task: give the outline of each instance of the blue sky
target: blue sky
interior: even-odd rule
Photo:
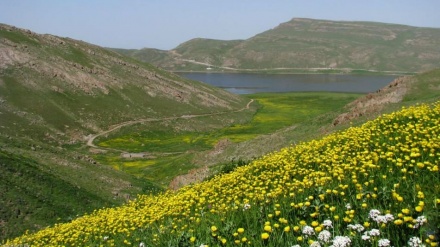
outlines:
[[[275,27],[281,23],[297,17],[318,19],[356,21],[371,21],[402,24],[423,27],[433,27],[440,28],[440,0],[284,0],[124,0],[0,0],[0,22],[11,25],[32,30],[38,33],[48,33],[64,37],[68,37],[107,47],[128,48],[139,49],[145,47],[169,50],[182,43],[193,38],[208,38],[228,40],[235,39],[247,39],[259,33]]]

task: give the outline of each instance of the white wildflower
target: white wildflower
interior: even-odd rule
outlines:
[[[372,229],[372,230],[364,232],[365,233],[361,236],[362,240],[367,241],[371,241],[371,237],[375,237],[380,235],[380,230],[376,229]]]
[[[347,210],[350,210],[352,208],[350,203],[347,203],[345,206]]]
[[[427,223],[427,220],[425,216],[419,216],[419,218],[418,216],[416,220],[415,218],[415,223],[416,223],[413,227],[414,229],[418,228],[422,226],[426,223]]]
[[[105,241],[107,241],[109,238],[109,236],[104,236],[103,239]]]
[[[333,239],[333,243],[332,247],[347,247],[351,245],[351,241],[349,237],[345,236],[337,236]]]
[[[408,242],[408,245],[411,247],[421,247],[426,245],[422,244],[422,240],[417,237],[411,237]]]
[[[313,227],[309,226],[306,225],[302,230],[302,233],[306,235],[310,236],[315,234],[314,229]]]
[[[371,209],[373,210],[370,210],[369,214],[369,218],[373,219],[374,221],[377,217],[378,216],[382,213],[380,211],[376,209]]]
[[[243,205],[243,210],[247,210],[251,208],[251,205],[247,203]]]
[[[356,225],[350,224],[347,226],[348,229],[358,231],[356,232],[360,232],[364,231],[365,228],[360,224],[354,224]]]
[[[312,243],[309,247],[321,247],[321,244],[317,241],[316,241]]]
[[[323,225],[326,229],[333,228],[332,223],[332,221],[328,219],[323,221]]]
[[[380,234],[380,230],[376,229],[373,229],[371,230],[367,233],[371,236],[379,236]]]
[[[377,217],[373,219],[374,221],[380,224],[381,223],[385,223],[387,222],[385,216],[381,215],[377,215],[379,216],[375,216]]]
[[[144,242],[141,242],[139,245],[139,247],[145,247],[146,246]]]
[[[298,244],[294,245],[290,247],[302,247]]]
[[[365,234],[361,236],[362,240],[367,241],[367,240],[370,241],[370,237],[366,232]]]
[[[391,222],[394,221],[394,216],[391,214],[386,214],[385,217],[387,222]]]
[[[377,215],[375,216],[377,217],[373,218],[373,220],[380,224],[381,223],[385,223],[385,224],[389,222],[392,222],[394,220],[394,216],[391,214],[387,214],[385,215]]]
[[[329,243],[331,238],[331,234],[328,230],[325,230],[321,231],[318,235],[318,239],[324,243]]]
[[[378,247],[386,247],[390,246],[390,242],[391,244],[390,240],[386,239],[380,239],[378,242]]]

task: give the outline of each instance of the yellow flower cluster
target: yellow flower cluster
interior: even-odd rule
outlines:
[[[439,173],[440,155],[440,104],[411,107],[379,118],[360,127],[352,127],[343,132],[335,133],[323,138],[283,149],[278,152],[269,154],[231,173],[217,177],[199,184],[185,187],[176,192],[168,192],[157,195],[143,195],[121,207],[102,209],[68,223],[61,224],[9,241],[5,245],[29,244],[33,246],[76,246],[91,245],[116,246],[145,244],[149,246],[184,246],[221,245],[284,246],[317,241],[331,241],[326,237],[328,227],[332,227],[335,239],[342,240],[341,235],[347,235],[354,245],[362,246],[369,233],[357,233],[374,227],[381,230],[381,236],[389,237],[395,246],[406,245],[409,235],[433,222],[434,232],[440,216],[440,177]],[[428,241],[433,244],[438,244],[436,235]],[[377,210],[381,214],[369,215],[371,209]]]

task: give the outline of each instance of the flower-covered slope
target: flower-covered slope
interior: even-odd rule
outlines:
[[[77,219],[70,223],[56,225],[33,234],[28,234],[6,243],[7,246],[26,244],[38,246],[197,246],[420,246],[437,246],[440,241],[440,103],[432,105],[421,105],[383,116],[360,127],[353,127],[317,140],[299,144],[265,156],[229,174],[219,176],[202,183],[185,187],[176,192],[169,192],[158,195],[143,195],[122,207],[103,209]]]

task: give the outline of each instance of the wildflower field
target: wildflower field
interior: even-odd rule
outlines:
[[[232,172],[195,185],[185,187],[175,192],[167,192],[156,195],[143,195],[121,207],[101,209],[68,223],[59,224],[35,233],[30,233],[4,243],[7,246],[233,246],[437,246],[440,241],[440,102],[429,105],[424,104],[402,109],[398,112],[382,116],[359,127],[354,127],[327,136],[321,139],[298,144],[267,155]]]

